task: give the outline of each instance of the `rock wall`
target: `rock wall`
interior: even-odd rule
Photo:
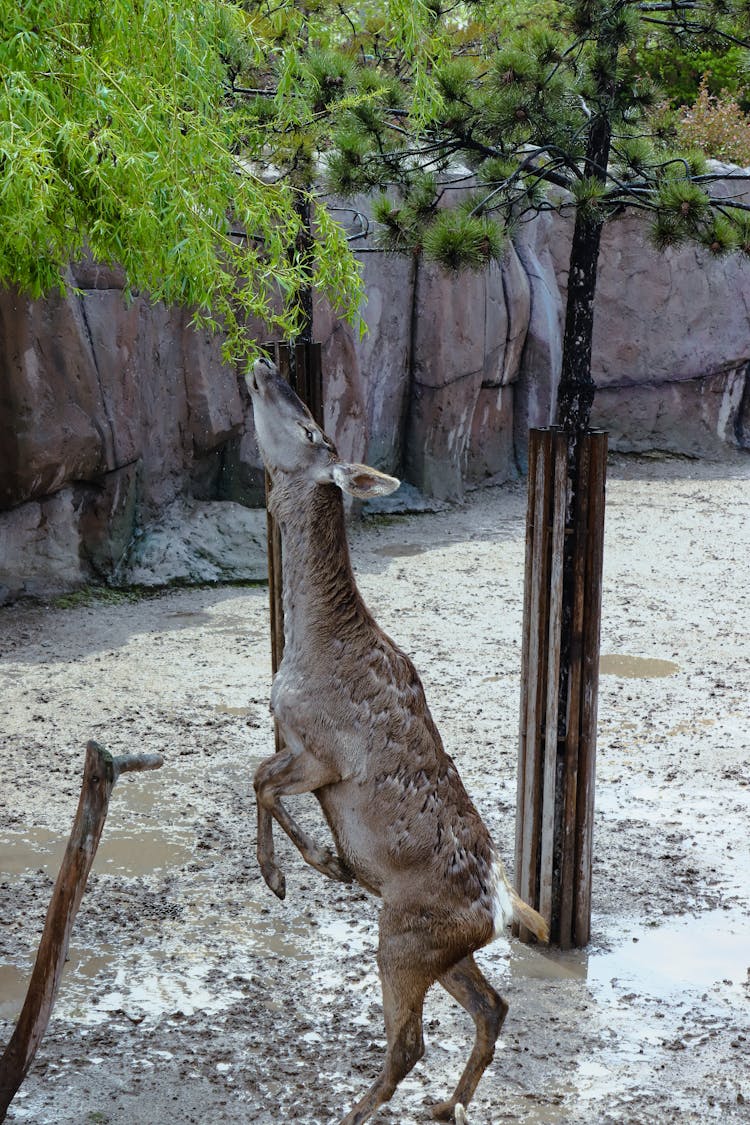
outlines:
[[[263,572],[262,521],[262,475],[246,393],[236,374],[222,365],[217,340],[189,328],[189,313],[151,305],[139,295],[126,305],[118,272],[85,263],[70,277],[79,291],[33,303],[7,292],[0,299],[0,600],[26,593],[46,594],[97,579],[140,582],[258,577]],[[326,424],[343,455],[402,475],[426,495],[459,501],[468,485],[512,478],[524,469],[527,429],[551,421],[559,376],[570,223],[547,213],[523,227],[503,262],[478,275],[449,276],[427,263],[363,253],[369,333],[361,341],[319,302],[314,333],[323,342]],[[612,448],[627,451],[659,450],[714,457],[750,446],[750,264],[738,258],[718,260],[692,247],[657,254],[649,245],[641,219],[627,215],[604,228],[592,363],[599,388],[592,421],[610,431]],[[254,544],[243,558],[240,543]]]
[[[605,227],[597,286],[597,299],[591,364],[598,386],[591,423],[610,432],[610,447],[625,452],[664,451],[694,456],[721,457],[733,448],[750,449],[750,262],[738,255],[717,259],[704,249],[689,245],[658,253],[649,242],[646,223],[633,212],[617,218]],[[554,217],[549,247],[561,301],[566,299],[570,225]],[[714,187],[715,193],[727,195],[731,185],[725,180]],[[750,204],[750,187],[740,188],[746,202]]]
[[[23,593],[42,594],[127,572],[129,554],[139,530],[160,519],[174,502],[186,495],[199,499],[240,498],[226,462],[246,430],[248,410],[234,373],[221,365],[219,342],[190,328],[187,312],[151,305],[141,296],[125,304],[122,278],[117,272],[86,265],[78,267],[70,280],[81,292],[32,302],[9,292],[0,295],[0,600]],[[261,476],[253,449],[255,492],[245,498],[262,501]]]

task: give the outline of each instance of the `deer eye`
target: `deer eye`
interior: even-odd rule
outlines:
[[[317,443],[317,433],[309,428],[304,427],[304,432],[307,439],[309,441],[312,443]]]

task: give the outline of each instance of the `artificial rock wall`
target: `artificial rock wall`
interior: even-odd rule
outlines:
[[[118,272],[88,264],[77,267],[72,278],[80,293],[33,303],[11,293],[0,294],[0,599],[66,590],[94,579],[141,583],[259,577],[264,573],[262,479],[246,392],[236,374],[221,364],[217,341],[190,328],[188,312],[150,305],[140,296],[126,306]],[[524,469],[527,427],[550,423],[560,367],[569,223],[549,213],[524,226],[502,263],[476,275],[447,276],[431,264],[371,253],[361,255],[368,299],[364,312],[370,331],[361,341],[320,302],[314,332],[323,345],[327,429],[344,455],[402,475],[426,495],[456,501],[473,485],[512,478]],[[624,451],[657,450],[716,458],[750,445],[750,264],[738,258],[717,260],[693,247],[658,254],[649,246],[642,220],[626,215],[604,228],[592,363],[598,387],[593,423],[610,431],[612,448]]]

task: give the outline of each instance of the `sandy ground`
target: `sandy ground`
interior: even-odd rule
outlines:
[[[266,889],[256,868],[252,769],[272,748],[265,588],[171,590],[156,597],[11,607],[0,610],[0,1041],[7,1041],[24,992],[51,887],[77,800],[85,740],[95,736],[115,753],[159,749],[167,760],[160,773],[122,778],[115,791],[103,842],[78,919],[58,1005],[35,1064],[7,1119],[36,1125],[337,1122],[374,1077],[384,1048],[375,960],[376,904],[358,889],[325,881],[280,839],[289,897],[282,905]],[[499,941],[480,955],[481,965],[511,1003],[499,1049],[471,1107],[470,1123],[728,1122],[750,1120],[750,859],[750,645],[750,460],[728,465],[619,459],[611,467],[608,494],[592,945],[565,955]],[[381,623],[417,661],[434,716],[476,802],[512,867],[525,496],[521,485],[476,493],[462,509],[367,524],[351,534],[362,591]],[[376,1120],[407,1125],[429,1121],[427,1105],[450,1092],[468,1053],[473,1029],[464,1013],[437,988],[426,1004],[427,1055]],[[310,798],[297,802],[314,823],[320,819]]]

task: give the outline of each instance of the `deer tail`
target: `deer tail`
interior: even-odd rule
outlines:
[[[515,890],[510,887],[510,895],[513,914],[513,920],[527,929],[541,942],[547,943],[549,939],[549,929],[546,921],[538,912],[521,899]]]

